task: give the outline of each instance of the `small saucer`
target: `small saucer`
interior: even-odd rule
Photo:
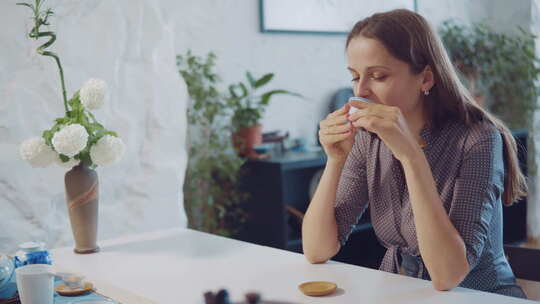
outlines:
[[[305,295],[310,296],[324,296],[329,295],[335,292],[337,288],[337,284],[330,282],[318,281],[315,281],[311,282],[306,282],[300,285],[299,284],[299,288]]]
[[[92,283],[88,282],[85,282],[82,288],[80,288],[74,289],[69,287],[64,284],[60,284],[55,287],[55,291],[59,294],[63,296],[78,296],[94,291],[94,287]]]

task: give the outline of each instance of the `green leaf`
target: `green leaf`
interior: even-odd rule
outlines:
[[[269,104],[270,98],[274,95],[280,94],[284,94],[296,96],[303,96],[299,94],[285,90],[273,90],[271,91],[270,91],[261,95],[261,104],[266,106],[267,105]]]
[[[64,163],[69,161],[69,157],[63,154],[59,154],[59,157]]]
[[[255,82],[254,88],[259,88],[263,86],[269,82],[270,81],[271,81],[274,76],[274,74],[272,73],[268,73]]]
[[[229,86],[229,91],[233,98],[237,99],[241,99],[245,98],[248,94],[248,91],[246,87],[243,83],[237,83],[239,84],[234,84]]]
[[[105,129],[104,126],[96,122],[92,123],[91,122],[90,126],[92,129],[97,130],[103,130]]]
[[[239,85],[239,86],[242,91],[242,95],[238,96],[241,98],[245,98],[244,97],[248,96],[249,92],[247,88],[244,84],[240,82]]]
[[[89,166],[94,169],[98,166],[94,164],[91,159],[89,151],[85,149],[86,150],[84,150],[78,154],[80,161],[85,164]]]
[[[256,85],[256,81],[252,75],[249,71],[246,71],[246,78],[247,78],[249,83],[251,87],[255,87]]]
[[[42,132],[42,137],[45,141],[48,144],[46,145],[52,146],[52,142],[53,132],[52,132],[48,130]]]
[[[231,84],[233,85],[229,85],[229,87],[228,87],[230,95],[235,99],[237,99],[239,97],[236,93],[235,90],[235,86],[237,85]]]
[[[24,3],[16,3],[16,5],[26,6],[32,9],[33,10],[34,10],[34,6],[32,4]]]

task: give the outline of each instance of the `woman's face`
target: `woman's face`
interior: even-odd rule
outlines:
[[[408,64],[392,56],[378,40],[358,36],[351,40],[347,49],[348,68],[352,75],[352,83],[355,96],[367,98],[376,103],[392,106],[399,107],[402,113],[406,115],[418,111],[422,111],[422,101],[421,94],[425,86],[424,79],[425,72],[417,74],[412,73]]]

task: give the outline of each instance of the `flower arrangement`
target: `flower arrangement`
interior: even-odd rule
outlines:
[[[80,164],[87,166],[93,169],[97,166],[111,164],[121,159],[125,149],[124,143],[115,132],[108,130],[98,122],[90,111],[101,107],[104,103],[107,90],[106,82],[99,79],[90,79],[75,93],[71,99],[67,100],[63,71],[59,57],[56,53],[45,50],[53,44],[56,39],[56,34],[51,31],[41,32],[40,27],[49,25],[48,18],[54,14],[50,8],[42,12],[41,8],[44,0],[35,0],[35,4],[27,3],[16,3],[31,8],[35,24],[29,34],[30,38],[38,39],[42,37],[51,37],[48,41],[36,49],[38,54],[54,58],[58,66],[63,97],[65,113],[64,117],[56,118],[51,129],[43,131],[42,136],[28,139],[23,142],[20,147],[20,156],[33,167],[46,167],[53,163],[70,169]]]

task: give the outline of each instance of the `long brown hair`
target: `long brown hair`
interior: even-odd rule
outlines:
[[[496,127],[502,136],[503,142],[503,153],[505,172],[503,201],[505,205],[511,205],[522,197],[526,195],[527,187],[525,178],[519,167],[516,142],[509,129],[497,118],[479,106],[465,86],[461,83],[456,72],[442,43],[427,21],[420,15],[404,8],[383,13],[378,13],[356,23],[347,38],[346,48],[352,39],[358,36],[375,39],[382,43],[393,56],[402,61],[408,63],[413,73],[421,73],[426,66],[430,66],[434,75],[435,84],[427,97],[430,101],[424,103],[430,126],[435,129],[441,128],[443,124],[450,120],[460,121],[469,126],[481,121],[488,121]]]

